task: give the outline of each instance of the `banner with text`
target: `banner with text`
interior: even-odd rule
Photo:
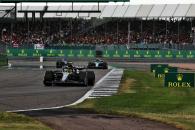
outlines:
[[[194,87],[194,80],[195,74],[193,73],[165,73],[165,77],[164,84],[165,87],[176,88],[189,88]]]
[[[9,57],[13,56],[28,57],[28,56],[31,57],[38,57],[42,56],[47,57],[67,57],[72,58],[70,57],[74,58],[76,57],[79,58],[94,58],[95,56],[95,52],[94,50],[78,49],[66,49],[68,50],[47,49],[42,50],[36,49],[7,49],[7,54]]]
[[[195,51],[174,51],[166,50],[168,51],[164,50],[120,50],[122,49],[115,50],[111,50],[107,49],[109,50],[104,50],[103,53],[103,57],[106,58],[160,58],[158,59],[163,58],[186,58],[190,59],[191,58],[195,58]]]
[[[161,67],[168,67],[168,64],[151,64],[150,67],[150,72],[156,73],[155,72],[155,70],[158,66],[158,68]]]
[[[163,78],[164,77],[166,73],[177,72],[178,72],[178,68],[176,67],[157,67],[155,70],[155,77],[158,78]]]

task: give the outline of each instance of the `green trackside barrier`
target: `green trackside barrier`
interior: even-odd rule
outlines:
[[[191,88],[195,86],[194,82],[195,74],[193,73],[166,73],[165,76],[164,81],[164,85],[165,87],[174,88]]]
[[[126,55],[128,55],[128,53],[122,54],[125,53],[121,50],[106,50],[104,51],[103,52],[103,57],[108,58],[121,58]],[[126,52],[128,52],[127,50]],[[128,58],[127,56],[126,58]]]
[[[132,58],[174,58],[185,58],[190,59],[195,58],[195,51],[172,51],[154,50],[123,50],[119,49],[117,50],[103,50],[103,57],[106,58],[127,58],[125,59]],[[62,49],[64,50],[56,49],[46,49],[42,50],[26,49],[7,49],[7,54],[10,58],[11,56],[28,57],[37,57],[41,56],[52,57],[76,57],[80,58],[84,57],[89,58],[94,58],[95,56],[95,50],[85,49]]]
[[[95,56],[95,52],[94,50],[78,49],[65,49],[67,50],[51,49],[38,50],[30,49],[7,49],[7,55],[10,57],[14,56],[17,57],[17,56],[22,57],[37,57],[41,56],[50,57],[65,57],[76,58],[74,57],[81,58],[83,57],[88,58],[94,58]]]
[[[7,61],[7,56],[2,54],[0,54],[0,66],[6,66],[8,64]]]
[[[158,59],[163,58],[185,58],[190,59],[195,58],[195,51],[179,51],[163,50],[123,50],[120,49],[116,50],[103,50],[103,57],[106,58],[160,58]]]
[[[166,64],[164,64],[160,65],[162,64],[155,66],[155,67],[152,71],[154,75],[156,78],[160,78],[160,76],[158,74],[164,73],[165,68],[166,68],[170,67]]]
[[[157,67],[155,70],[155,78],[163,78],[164,77],[166,73],[173,73],[174,71],[174,73],[178,72],[178,68],[176,67]]]

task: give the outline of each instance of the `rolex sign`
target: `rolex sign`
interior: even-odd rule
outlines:
[[[194,87],[194,73],[165,73],[165,87],[176,88],[189,88]]]

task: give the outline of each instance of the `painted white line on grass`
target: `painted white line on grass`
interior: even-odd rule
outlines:
[[[58,106],[54,107],[41,108],[29,109],[18,110],[6,111],[7,112],[23,112],[32,111],[47,110],[58,109],[70,106],[76,105],[82,102],[90,96],[93,92],[94,88],[96,88],[96,86],[98,86],[104,79],[110,75],[110,73],[111,73],[115,70],[113,69],[109,72],[97,82],[94,86],[95,87],[93,87],[82,97],[75,102],[71,104],[67,105]]]

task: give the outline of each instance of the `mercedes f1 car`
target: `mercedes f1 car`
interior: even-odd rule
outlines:
[[[95,73],[92,71],[86,71],[88,70],[84,68],[80,68],[65,66],[61,71],[57,70],[58,71],[46,71],[45,73],[44,80],[43,82],[45,86],[62,85],[76,85],[89,86],[93,86],[95,83]]]
[[[94,61],[89,62],[87,67],[90,69],[108,69],[108,64],[105,62],[99,59],[97,59]]]

